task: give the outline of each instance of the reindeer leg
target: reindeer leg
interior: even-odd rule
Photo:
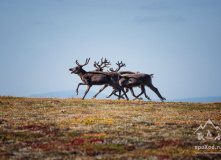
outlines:
[[[120,96],[121,99],[125,99],[124,96],[125,94],[124,93],[121,95]],[[119,96],[115,93],[118,91],[115,91],[114,95],[118,97]],[[127,93],[128,92],[128,88],[127,87],[125,92]]]
[[[117,89],[113,89],[113,90],[110,95],[109,95],[105,98],[109,98],[118,91],[115,90]]]
[[[108,85],[106,83],[99,91],[99,92],[92,97],[92,99],[96,98],[97,95],[105,89]]]
[[[118,99],[120,100],[121,93],[121,89],[119,89],[118,92],[119,92]]]
[[[124,92],[124,87],[122,87],[123,94],[124,94],[128,102],[129,99],[125,91]],[[119,94],[120,96],[120,93]]]
[[[151,84],[147,87],[150,87],[151,90],[154,91],[161,100],[162,102],[167,99],[163,97],[162,97],[157,88],[155,87]]]
[[[117,94],[117,90],[114,94],[117,98],[119,95]],[[121,95],[120,98],[123,98],[124,99]]]
[[[140,94],[136,96],[134,93],[132,88],[131,87],[131,91],[132,95],[136,98],[134,99],[139,99],[140,101],[140,98],[139,97],[143,94],[145,90],[142,88],[145,88],[141,86],[141,93]],[[141,99],[142,101],[142,98]]]
[[[121,97],[121,91],[123,91],[125,93],[124,90],[122,89],[122,87],[118,86],[116,88],[115,90],[119,92],[119,95],[117,95],[119,97],[117,99],[120,100]],[[115,93],[117,92],[114,93],[116,95]]]
[[[119,86],[119,90],[118,88],[119,93],[119,97],[120,99],[120,96],[126,95],[125,96],[128,101],[129,99],[124,89],[126,87],[127,88],[125,84],[121,82]],[[123,91],[123,95],[120,94],[121,92],[122,91]],[[123,80],[123,82],[124,82],[124,81]],[[128,89],[127,90],[128,92]]]
[[[115,90],[106,98],[110,98],[108,97],[113,95],[113,94],[118,97],[119,95],[116,94],[117,90]],[[123,93],[120,97],[122,99],[126,99],[122,96],[126,95]],[[128,92],[128,88],[127,87],[125,92],[127,93]]]
[[[130,90],[126,87],[125,86],[126,90],[125,93],[124,92],[121,96],[122,99],[126,99],[122,96],[126,95],[124,94],[126,93]],[[115,95],[117,96],[116,93]]]
[[[140,98],[138,97],[142,94],[140,94],[137,96],[135,95],[133,90],[131,86],[129,89],[130,89],[132,95],[135,97],[134,100],[138,99],[139,100],[143,100],[140,96]]]
[[[87,89],[82,99],[83,101],[85,97],[91,87],[91,85],[87,85]]]
[[[109,98],[113,95],[118,96],[116,97],[120,96],[116,94],[117,90],[115,88],[110,95],[105,98]],[[120,98],[124,99],[124,98],[121,94]]]
[[[79,83],[76,90],[76,95],[78,95],[78,90],[80,85],[88,85],[84,83]]]
[[[148,96],[147,95],[145,90],[145,86],[142,85],[141,87],[143,87],[145,97],[149,100],[151,101],[150,97]]]
[[[120,95],[117,95],[117,91],[113,94],[118,97]]]
[[[145,87],[144,85],[139,86],[141,87],[141,93],[137,96],[136,97],[137,99],[140,95],[144,94],[147,99],[150,100],[152,100],[148,97],[150,96],[147,96],[146,92]]]

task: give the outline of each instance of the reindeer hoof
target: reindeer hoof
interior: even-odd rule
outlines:
[[[150,97],[146,96],[145,96],[149,101],[150,99]]]
[[[141,97],[137,97],[132,100],[139,100],[139,101],[144,99]]]
[[[90,99],[95,99],[95,96],[94,96]]]

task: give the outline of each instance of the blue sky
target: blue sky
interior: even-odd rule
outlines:
[[[28,96],[32,94],[73,89],[73,93],[81,79],[76,75],[71,75],[67,69],[76,66],[75,60],[79,60],[79,63],[84,63],[86,58],[91,57],[90,63],[84,67],[86,71],[94,70],[92,62],[100,60],[101,57],[107,57],[112,63],[112,67],[116,67],[115,62],[122,61],[126,63],[126,67],[121,70],[139,71],[143,73],[154,74],[153,83],[159,90],[163,96],[169,99],[208,96],[221,96],[221,76],[220,72],[221,64],[221,0],[215,0],[114,0],[14,0],[0,0],[0,36],[0,95]],[[152,99],[157,98],[153,92],[147,89],[148,94]],[[102,86],[90,88],[94,91],[98,90]],[[111,89],[107,89],[104,93],[108,94]],[[83,85],[80,89],[86,89]]]

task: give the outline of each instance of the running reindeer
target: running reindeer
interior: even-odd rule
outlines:
[[[127,74],[138,74],[139,72],[123,71],[118,71],[122,68],[120,67],[125,67],[126,65],[121,61],[120,63],[119,61],[115,64],[117,64],[118,68],[114,70],[112,69],[114,68],[110,68],[111,73],[119,73],[120,75]],[[126,92],[127,94],[128,90],[128,88],[131,92],[131,93],[135,98],[136,99],[142,100],[142,98],[138,96],[135,95],[133,90],[132,87],[125,86]],[[96,98],[97,95],[105,89],[108,85],[104,85],[99,91],[97,94],[92,97],[92,98]],[[119,96],[115,93],[118,91],[114,89],[112,93],[108,96],[106,97],[108,98],[112,95],[114,94],[115,96]],[[98,63],[98,64],[100,63],[95,61],[94,64],[95,62],[94,66],[98,69],[95,70],[99,70],[99,66],[98,68],[96,64]],[[145,96],[149,101],[150,99],[146,94],[146,92],[144,92]],[[122,94],[120,98],[125,99]],[[127,78],[129,78],[128,76]],[[133,78],[132,76],[131,78]]]
[[[121,76],[121,80],[120,78],[119,83],[121,86],[125,86],[129,88],[134,87],[140,86],[141,88],[141,93],[139,95],[135,96],[137,98],[143,94],[144,94],[147,99],[149,99],[150,98],[146,95],[145,86],[149,87],[153,92],[155,92],[162,102],[167,99],[163,97],[162,97],[160,93],[157,88],[153,86],[152,81],[153,74],[124,74],[122,75]],[[110,96],[111,96],[114,91],[113,91]],[[130,77],[129,79],[127,78]]]
[[[71,74],[78,74],[78,75],[81,79],[83,82],[84,83],[79,83],[77,87],[76,92],[78,95],[78,89],[80,85],[87,85],[87,90],[86,90],[84,95],[82,99],[84,99],[91,87],[91,86],[96,85],[109,85],[113,87],[113,88],[119,92],[118,100],[119,99],[120,99],[121,92],[122,90],[125,95],[126,99],[129,100],[124,90],[123,91],[124,86],[122,85],[121,87],[119,84],[119,79],[120,77],[118,73],[106,72],[100,72],[96,71],[88,72],[83,69],[83,67],[87,65],[89,63],[90,59],[91,58],[87,59],[86,60],[85,64],[81,65],[79,64],[77,60],[76,61],[77,66],[73,68],[70,68],[69,71],[71,71]]]
[[[132,94],[135,98],[139,99],[139,98],[143,93],[147,99],[150,100],[150,99],[147,95],[145,90],[145,86],[147,86],[153,91],[154,91],[161,100],[162,101],[166,100],[166,98],[162,97],[160,93],[157,88],[153,86],[152,82],[153,74],[139,74],[139,72],[123,71],[119,71],[121,67],[125,66],[126,65],[122,63],[122,60],[121,63],[115,63],[119,66],[118,67],[116,70],[110,69],[111,73],[116,73],[116,72],[120,74],[120,78],[119,83],[121,86],[125,86],[126,90],[127,89],[126,93],[129,88]],[[139,87],[141,88],[141,92],[140,94],[136,96],[134,93],[133,89],[132,88],[135,87]],[[96,98],[97,95],[105,89],[108,85],[104,85],[95,96],[92,97],[95,98]],[[116,94],[117,90],[115,88],[110,95],[106,97],[108,98],[114,94]]]

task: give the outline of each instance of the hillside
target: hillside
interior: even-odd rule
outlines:
[[[8,97],[2,96],[0,99],[0,159],[85,159],[158,159],[216,159],[220,158],[221,149],[201,149],[203,145],[214,146],[220,146],[220,140],[214,140],[219,133],[218,130],[211,130],[213,140],[209,139],[202,140],[198,140],[198,134],[194,133],[200,126],[205,124],[209,118],[214,125],[221,127],[221,103],[206,103],[166,102],[157,102],[114,100],[82,100],[78,98],[57,99],[55,98],[34,98]]]

